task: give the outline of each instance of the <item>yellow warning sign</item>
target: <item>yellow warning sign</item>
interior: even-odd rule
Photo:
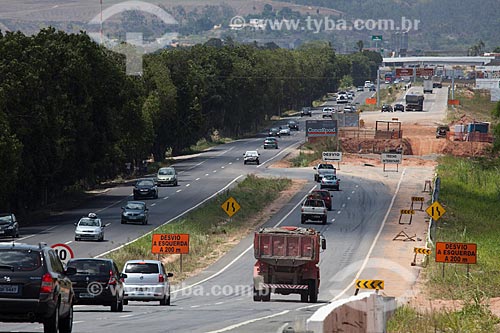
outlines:
[[[426,209],[427,214],[434,220],[436,221],[440,219],[439,218],[443,216],[446,211],[439,203],[438,201],[435,201],[433,204]]]
[[[429,255],[431,254],[431,250],[430,249],[422,248],[416,248],[415,246],[414,251],[415,254],[420,254]]]
[[[222,205],[222,208],[226,213],[229,217],[232,217],[241,207],[233,197],[229,197]]]
[[[356,280],[356,288],[361,289],[372,289],[383,290],[384,288],[384,280]]]

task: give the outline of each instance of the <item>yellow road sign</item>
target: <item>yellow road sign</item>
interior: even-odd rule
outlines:
[[[401,209],[400,212],[400,214],[411,214],[411,215],[415,214],[415,211],[411,209]]]
[[[422,202],[426,199],[424,197],[420,197],[412,196],[411,200],[417,202]]]
[[[222,209],[226,212],[229,217],[232,217],[241,207],[233,197],[229,197],[222,205]]]
[[[433,204],[426,209],[427,214],[434,220],[437,221],[439,218],[443,216],[446,211],[439,203],[440,202],[435,201]]]
[[[359,289],[372,289],[383,290],[384,288],[384,280],[356,280],[356,288]]]
[[[429,255],[431,254],[431,250],[430,249],[422,248],[414,248],[414,253],[418,254],[422,254]]]

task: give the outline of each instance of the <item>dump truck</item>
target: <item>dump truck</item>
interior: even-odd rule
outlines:
[[[423,108],[424,96],[420,95],[411,94],[407,94],[406,97],[406,111],[423,111]]]
[[[321,250],[326,249],[326,241],[316,229],[291,226],[262,228],[254,233],[254,255],[257,260],[254,266],[254,274],[253,301],[270,301],[271,293],[286,295],[293,294],[299,294],[302,302],[308,302],[313,303],[317,302],[320,282],[320,272],[318,264]]]

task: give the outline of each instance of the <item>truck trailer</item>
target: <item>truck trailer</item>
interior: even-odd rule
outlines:
[[[424,80],[423,83],[423,90],[424,94],[427,93],[433,93],[433,81],[431,80]]]
[[[320,282],[319,257],[321,250],[326,249],[326,241],[316,229],[290,226],[273,228],[262,228],[254,234],[254,255],[257,260],[254,266],[254,274],[253,301],[270,301],[271,293],[286,295],[293,294],[300,294],[302,302],[308,302],[313,303],[317,302]]]
[[[420,95],[411,94],[407,94],[406,97],[406,111],[423,111],[423,108],[424,96]]]

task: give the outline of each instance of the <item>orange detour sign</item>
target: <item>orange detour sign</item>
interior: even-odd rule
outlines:
[[[152,254],[189,254],[189,234],[152,234]]]
[[[436,262],[449,263],[472,264],[476,264],[477,260],[477,244],[471,243],[462,243],[440,242],[436,242]]]

